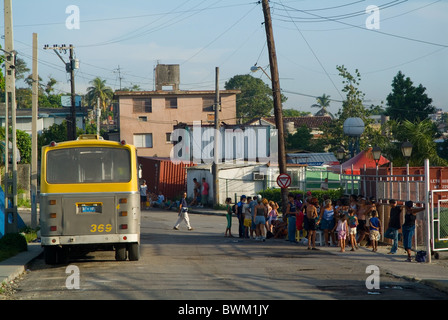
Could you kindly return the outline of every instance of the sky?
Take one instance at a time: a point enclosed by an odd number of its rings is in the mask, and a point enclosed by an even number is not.
[[[158,64],[180,64],[180,90],[215,90],[215,68],[219,67],[219,86],[223,89],[226,81],[236,75],[251,74],[270,85],[270,81],[262,71],[251,72],[250,68],[256,64],[270,74],[262,5],[258,1],[244,0],[169,0],[165,1],[141,0],[117,1],[13,0],[14,48],[31,70],[32,62],[32,34],[37,32],[39,45],[39,75],[45,81],[51,76],[57,80],[56,91],[70,93],[69,77],[62,62],[52,50],[43,50],[44,45],[73,45],[75,55],[81,66],[75,71],[76,93],[84,94],[91,80],[97,76],[105,80],[113,90],[138,84],[142,90],[154,90],[154,67]],[[343,64],[353,75],[357,68],[361,75],[360,89],[365,95],[365,105],[386,105],[386,97],[391,91],[392,80],[400,70],[417,85],[422,84],[435,107],[448,112],[448,18],[448,0],[270,0],[281,89],[287,100],[282,107],[315,113],[318,109],[311,107],[323,93],[331,97],[329,112],[337,113],[345,96],[341,77],[335,67]],[[62,57],[68,61],[68,53],[61,52]],[[375,11],[365,11],[370,6],[375,6]],[[18,82],[17,87],[25,86],[24,82]],[[4,29],[3,14],[0,24]]]

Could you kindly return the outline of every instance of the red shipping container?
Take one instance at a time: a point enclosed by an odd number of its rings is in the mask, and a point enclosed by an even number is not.
[[[160,190],[167,200],[172,200],[176,198],[180,198],[186,190],[186,168],[195,165],[193,164],[183,164],[185,163],[174,164],[170,158],[152,157],[138,157],[138,162],[142,167],[142,179],[146,180],[148,187],[148,191],[158,194]]]

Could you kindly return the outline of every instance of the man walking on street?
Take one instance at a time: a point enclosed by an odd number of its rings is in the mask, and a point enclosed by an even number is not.
[[[187,201],[186,200],[187,194],[188,193],[184,192],[183,197],[180,204],[179,208],[178,219],[173,229],[178,230],[179,230],[179,226],[182,221],[186,221],[185,222],[187,226],[188,230],[193,230],[193,229],[190,224],[189,220],[188,209]]]

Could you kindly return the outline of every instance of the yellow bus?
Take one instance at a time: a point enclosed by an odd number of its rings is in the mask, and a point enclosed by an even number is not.
[[[135,147],[124,142],[107,141],[96,135],[82,135],[77,140],[58,143],[53,142],[48,146],[42,147],[41,168],[40,211],[41,243],[44,250],[45,262],[49,264],[66,263],[73,252],[90,252],[100,250],[115,250],[115,260],[122,261],[128,258],[132,261],[138,260],[140,255],[140,216],[139,171]]]

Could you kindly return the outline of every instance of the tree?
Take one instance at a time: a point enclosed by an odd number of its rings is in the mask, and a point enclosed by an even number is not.
[[[333,118],[335,117],[326,109],[329,107],[330,103],[330,96],[325,94],[324,94],[321,96],[316,98],[317,104],[314,104],[310,107],[319,108],[321,109],[317,112],[316,112],[315,116],[323,116],[328,114],[329,115]]]
[[[361,76],[358,70],[356,68],[354,76],[343,66],[337,66],[338,73],[343,79],[342,83],[345,85],[342,91],[346,93],[346,97],[342,104],[342,108],[338,112],[335,119],[323,128],[325,141],[330,150],[334,151],[342,146],[348,149],[348,138],[343,131],[343,124],[347,118],[358,117],[362,119],[365,125],[365,129],[363,134],[360,139],[360,148],[363,149],[369,145],[380,133],[371,128],[369,125],[372,121],[369,117],[369,112],[363,104],[365,94],[357,88],[360,84]]]
[[[97,77],[88,83],[92,85],[87,88],[87,92],[86,96],[87,100],[90,105],[96,105],[98,97],[100,99],[100,103],[103,111],[105,111],[108,103],[112,100],[113,95],[113,91],[110,87],[106,86],[106,80],[102,80],[101,78]]]
[[[324,140],[317,140],[313,139],[313,136],[310,129],[304,125],[299,127],[294,134],[288,134],[286,137],[286,146],[287,150],[298,150],[314,152],[323,152],[324,150],[323,144]]]
[[[225,84],[225,90],[239,90],[242,92],[237,95],[236,110],[237,118],[241,119],[244,122],[257,117],[269,116],[273,109],[272,89],[260,79],[249,75],[236,75],[230,79]],[[286,97],[282,96],[282,102],[286,101]]]
[[[288,108],[284,108],[282,109],[283,117],[297,117],[310,116],[311,114],[311,112],[301,111],[293,109]]]
[[[31,136],[24,131],[20,130],[16,130],[17,138],[17,148],[20,154],[20,163],[30,163],[31,159]],[[0,131],[0,139],[1,143],[0,150],[0,163],[4,164],[4,149],[6,145],[5,140],[5,128],[1,126]],[[11,135],[13,129],[9,128],[9,134]]]
[[[424,162],[424,159],[429,159],[431,165],[442,166],[448,166],[448,161],[441,158],[437,152],[437,144],[435,140],[439,135],[436,125],[430,120],[426,119],[426,120],[413,122],[406,120],[402,121],[398,127],[396,125],[394,135],[396,141],[400,141],[398,146],[394,147],[397,150],[394,159],[394,163],[404,165],[405,162],[401,154],[400,146],[402,142],[407,141],[411,142],[413,146],[412,155],[410,159],[410,164],[413,166],[423,166]]]
[[[420,84],[418,87],[413,86],[413,83],[409,77],[405,78],[405,76],[400,70],[392,82],[392,92],[387,97],[387,105],[386,112],[390,117],[391,119],[402,120],[408,120],[411,122],[427,119],[429,114],[435,113],[436,109],[431,105],[432,101],[425,92],[427,89]]]

